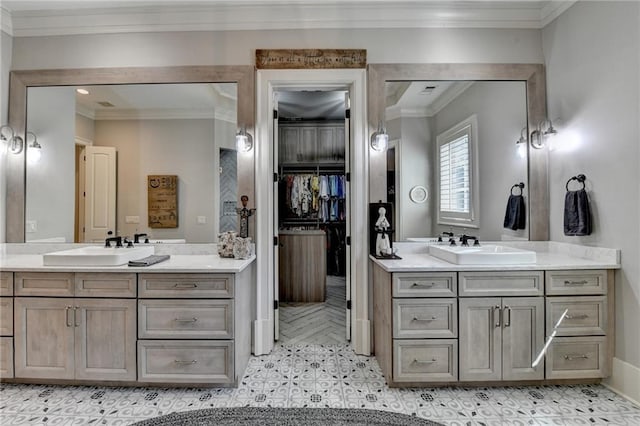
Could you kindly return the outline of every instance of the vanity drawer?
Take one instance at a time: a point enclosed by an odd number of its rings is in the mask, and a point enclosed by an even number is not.
[[[0,296],[12,296],[14,293],[14,287],[13,276],[14,276],[12,272],[0,272]]]
[[[543,283],[544,275],[542,271],[493,271],[489,272],[459,272],[459,296],[483,297],[500,296],[537,296],[543,294]]]
[[[458,380],[457,364],[458,342],[454,339],[436,339],[432,340],[393,340],[393,380],[397,382],[452,382]]]
[[[563,379],[602,378],[607,376],[606,369],[606,337],[599,337],[556,337],[550,346],[546,359],[546,379]]]
[[[596,295],[607,294],[607,270],[573,270],[571,271],[548,271],[545,273],[546,287],[546,295],[585,295],[589,294]]]
[[[13,337],[0,337],[0,378],[13,378],[14,376],[13,344]]]
[[[234,294],[234,274],[139,274],[138,279],[138,297],[161,298],[232,298]]]
[[[565,309],[569,310],[557,330],[557,336],[589,335],[606,335],[607,323],[607,309],[606,296],[582,296],[578,297],[546,297],[546,329],[551,332]]]
[[[75,297],[116,297],[121,298],[136,297],[136,273],[75,273]]]
[[[0,297],[0,336],[13,336],[13,298],[5,297]]]
[[[438,273],[393,273],[392,293],[393,297],[404,297],[408,298],[421,297],[449,297],[456,296],[457,292],[457,276],[456,272],[442,272]]]
[[[152,341],[138,340],[138,380],[142,382],[193,383],[234,383],[234,369],[233,362],[234,346],[232,341],[177,340],[160,340]]]
[[[57,297],[67,297],[74,296],[75,285],[73,273],[64,273],[58,272],[54,273],[44,272],[16,272],[14,277],[15,281],[15,296],[34,296]]]
[[[457,337],[457,299],[453,298],[441,298],[437,299],[393,299],[393,338],[453,338]]]
[[[197,300],[159,300],[138,300],[138,338],[185,339],[233,339],[233,300],[225,299]]]

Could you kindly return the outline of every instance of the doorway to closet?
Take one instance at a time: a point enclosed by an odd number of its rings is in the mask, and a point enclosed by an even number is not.
[[[276,180],[274,207],[274,227],[277,233],[276,273],[274,291],[277,300],[275,336],[282,344],[345,344],[351,338],[348,310],[349,289],[348,234],[349,193],[348,150],[350,130],[348,90],[344,89],[298,89],[292,90],[279,90],[275,92],[273,119],[274,165]]]

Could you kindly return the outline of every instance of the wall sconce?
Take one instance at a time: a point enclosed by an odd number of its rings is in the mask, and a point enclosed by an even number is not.
[[[554,144],[554,140],[557,133],[550,120],[546,119],[539,124],[536,129],[531,132],[531,136],[530,141],[532,147],[538,149],[542,149],[546,145],[548,146],[549,150],[553,150],[555,148]]]
[[[377,131],[372,134],[370,144],[373,150],[381,152],[387,150],[389,137],[383,125],[382,121],[380,121]]]
[[[27,132],[26,137],[28,146],[27,149],[27,161],[32,164],[39,163],[41,156],[41,146],[38,142],[35,133],[31,132]],[[33,140],[29,143],[30,137],[28,136],[32,136]]]
[[[240,129],[236,135],[236,148],[238,152],[247,152],[252,149],[253,143],[252,137],[246,130],[244,124]]]
[[[516,141],[517,153],[520,158],[525,158],[527,153],[527,128],[525,125],[521,131],[520,138]]]
[[[15,135],[15,132],[11,126],[7,125],[2,125],[0,128],[0,141],[6,143],[8,151],[14,154],[19,154],[23,151],[24,147],[24,143],[23,139],[19,136]]]

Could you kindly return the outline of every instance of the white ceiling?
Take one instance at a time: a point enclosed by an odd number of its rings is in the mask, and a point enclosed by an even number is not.
[[[14,36],[36,36],[136,32],[292,29],[383,28],[542,28],[575,2],[571,0],[536,1],[526,0],[494,1],[482,0],[220,0],[158,0],[154,1],[140,0],[121,1],[91,0],[64,1],[60,0],[1,0],[0,29]]]

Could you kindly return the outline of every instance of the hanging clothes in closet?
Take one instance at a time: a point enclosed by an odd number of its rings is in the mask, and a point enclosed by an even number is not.
[[[344,221],[346,216],[345,203],[345,175],[323,174],[319,175],[304,173],[302,174],[286,174],[281,177],[280,188],[285,193],[283,210],[288,218],[313,218],[323,222]]]

